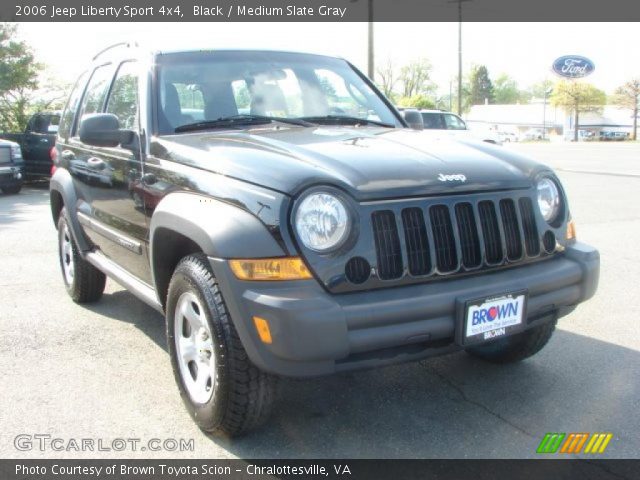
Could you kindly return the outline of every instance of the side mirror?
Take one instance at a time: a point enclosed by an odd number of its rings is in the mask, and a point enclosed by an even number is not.
[[[417,130],[424,130],[424,124],[422,116],[417,110],[407,109],[403,113],[404,118],[410,128]]]
[[[115,147],[121,144],[123,140],[123,133],[120,129],[118,118],[112,114],[99,113],[85,115],[81,120],[79,128],[79,135],[81,142],[89,145],[101,147]]]

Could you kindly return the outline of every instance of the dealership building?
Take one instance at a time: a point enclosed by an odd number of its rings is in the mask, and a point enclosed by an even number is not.
[[[465,118],[471,128],[478,128],[522,134],[528,130],[545,128],[546,134],[551,138],[565,138],[573,128],[574,119],[571,112],[565,112],[564,108],[550,105],[541,101],[535,101],[530,104],[500,105],[473,105]],[[633,111],[627,108],[623,108],[613,105],[606,105],[598,112],[584,112],[579,115],[579,129],[593,132],[594,136],[599,136],[601,132],[624,132],[631,135],[633,127]]]

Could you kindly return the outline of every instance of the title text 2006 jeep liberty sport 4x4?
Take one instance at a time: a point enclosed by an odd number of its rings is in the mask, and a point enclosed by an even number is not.
[[[436,138],[421,130],[418,112],[399,113],[365,76],[345,60],[318,55],[257,51],[194,51],[142,53],[138,48],[122,45],[102,51],[75,85],[61,120],[57,142],[56,171],[51,180],[51,208],[59,233],[60,262],[67,291],[78,304],[100,299],[107,275],[165,315],[168,347],[179,390],[193,419],[205,431],[234,435],[256,426],[270,410],[278,376],[305,377],[421,359],[461,349],[493,362],[519,361],[539,351],[551,337],[556,321],[595,293],[599,273],[599,255],[595,249],[577,242],[565,193],[555,174],[545,166],[487,143]]]

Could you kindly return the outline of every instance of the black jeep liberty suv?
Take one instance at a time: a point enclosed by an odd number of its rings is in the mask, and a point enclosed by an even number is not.
[[[133,45],[121,44],[102,51],[76,83],[60,122],[50,196],[53,218],[59,233],[60,265],[68,294],[79,304],[100,299],[108,276],[166,316],[166,331],[173,370],[183,401],[196,423],[207,432],[236,435],[255,427],[266,417],[275,398],[278,376],[306,377],[417,360],[462,349],[493,363],[519,361],[538,352],[549,340],[558,319],[595,294],[599,273],[599,254],[593,247],[577,242],[565,192],[553,170],[487,142],[443,138],[421,129],[421,117],[414,110],[401,115],[366,77],[345,60],[318,55],[262,51],[190,51],[145,53]]]

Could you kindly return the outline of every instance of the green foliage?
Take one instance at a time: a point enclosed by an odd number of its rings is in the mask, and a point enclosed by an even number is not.
[[[632,141],[637,139],[637,122],[640,105],[640,78],[634,78],[624,84],[616,89],[613,96],[613,102],[622,107],[629,108],[633,111],[633,120]]]
[[[615,104],[620,106],[637,110],[639,105],[640,97],[640,77],[631,80],[616,89],[612,98]]]
[[[551,91],[554,86],[554,81],[547,79],[538,82],[532,85],[529,89],[529,93],[533,98],[542,99],[549,96],[549,93],[544,93]]]
[[[334,100],[338,98],[336,89],[329,79],[324,76],[319,76],[318,80],[321,88],[327,97],[334,99]]]
[[[557,106],[562,106],[575,112],[600,111],[606,100],[605,92],[588,83],[579,81],[561,80],[555,86],[551,98],[551,104]]]
[[[396,77],[395,67],[391,59],[386,59],[388,60],[376,69],[377,85],[386,97],[391,99],[395,96],[394,90],[398,80]]]
[[[9,24],[0,24],[0,130],[7,131],[16,131],[23,130],[31,113],[31,107],[32,99],[30,93],[38,87],[38,75],[42,67],[35,59],[31,48],[24,42],[16,39],[17,26]]]
[[[481,65],[473,67],[470,77],[470,105],[476,105],[485,104],[485,102],[494,103],[494,89],[486,66]]]
[[[530,99],[530,95],[528,92],[520,90],[516,81],[506,74],[502,74],[496,78],[493,86],[494,92],[494,102],[497,104],[505,104],[528,103]]]
[[[432,67],[428,59],[422,58],[402,67],[400,71],[399,80],[401,87],[401,95],[404,97],[410,97],[421,94],[426,95],[434,95],[436,87],[430,78]]]
[[[598,89],[589,83],[577,81],[561,80],[555,86],[551,98],[551,105],[564,107],[568,111],[573,112],[574,120],[574,141],[578,141],[579,121],[579,113],[593,111],[600,112],[606,101],[606,96],[604,91]]]
[[[398,99],[397,104],[402,107],[410,107],[422,109],[434,109],[436,105],[434,101],[429,97],[423,94],[419,94],[408,97],[401,97]]]
[[[179,99],[181,108],[185,109],[195,109],[204,110],[204,99],[201,91],[198,85],[175,84]]]
[[[468,113],[471,107],[471,87],[470,80],[469,76],[463,76],[462,83],[462,98],[461,105],[462,109],[461,113]],[[453,83],[452,88],[451,103],[454,111],[457,113],[458,97],[458,81],[457,76]],[[448,95],[446,98],[448,105]],[[448,106],[445,108],[448,109]]]
[[[137,111],[138,99],[138,86],[137,77],[133,74],[126,74],[118,77],[114,83],[109,98],[107,111],[117,116],[119,120],[121,128],[135,130],[137,130],[138,124]]]
[[[235,92],[235,97],[236,103],[238,108],[249,108],[251,101],[251,96],[247,86],[245,82],[243,81],[240,87]]]

